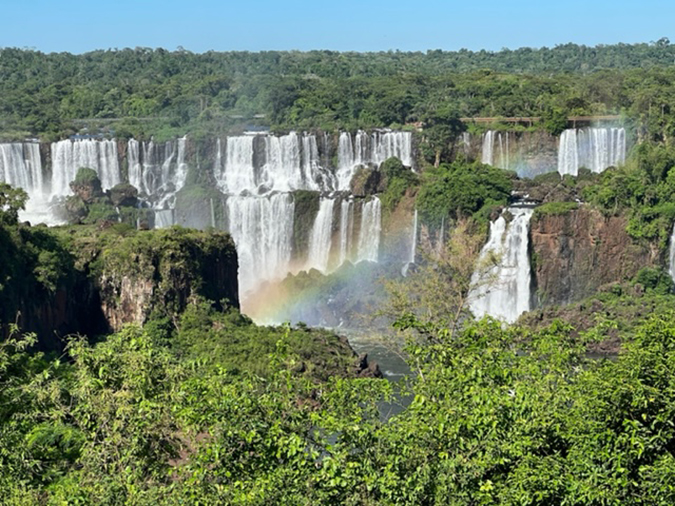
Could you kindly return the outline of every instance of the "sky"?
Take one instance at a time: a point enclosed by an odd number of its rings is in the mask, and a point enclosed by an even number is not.
[[[675,1],[659,0],[568,0],[552,2],[548,0],[462,0],[405,0],[375,1],[337,0],[250,0],[239,2],[228,0],[114,0],[110,2],[65,2],[53,0],[2,0],[3,27],[0,33],[0,47],[32,48],[40,51],[81,53],[97,49],[147,47],[174,50],[180,47],[193,52],[243,50],[300,50],[325,49],[343,51],[378,51],[382,50],[425,51],[429,49],[457,50],[463,48],[472,50],[552,46],[569,42],[587,45],[650,42],[666,36],[675,43]]]

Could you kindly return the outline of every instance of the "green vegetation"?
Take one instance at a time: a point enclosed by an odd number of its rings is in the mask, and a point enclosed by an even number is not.
[[[77,185],[84,184],[95,184],[98,180],[98,184],[100,188],[100,180],[96,171],[90,168],[84,167],[80,167],[77,172],[75,178],[73,182]]]
[[[410,170],[404,167],[402,163],[398,158],[393,157],[384,161],[379,169],[386,181],[386,191],[379,197],[386,212],[392,212],[409,189],[417,186],[418,182],[418,176]]]
[[[0,225],[12,225],[18,223],[18,215],[19,211],[25,209],[25,205],[28,198],[27,192],[20,188],[14,188],[5,183],[0,183]]]
[[[479,162],[467,163],[459,159],[451,164],[443,164],[439,167],[430,169],[423,173],[417,203],[417,207],[423,222],[436,227],[440,226],[444,220],[454,220],[475,215],[487,218],[491,210],[500,206],[505,206],[508,202],[513,185],[515,174],[483,164]]]
[[[627,211],[630,215],[628,232],[634,239],[649,241],[657,244],[660,249],[665,250],[669,240],[675,217],[675,149],[668,144],[644,142],[635,148],[625,166],[607,170],[600,175],[599,182],[584,189],[583,194],[586,199],[607,214],[616,214]]]
[[[541,330],[503,329],[496,323],[481,321],[451,335],[436,330],[431,344],[408,343],[407,351],[418,374],[408,380],[413,399],[405,412],[382,421],[374,402],[391,397],[392,389],[386,381],[331,377],[321,385],[301,371],[303,359],[291,349],[288,331],[280,333],[264,378],[247,372],[243,361],[233,368],[219,364],[227,355],[228,334],[251,325],[234,314],[217,316],[197,308],[177,323],[178,340],[167,339],[170,322],[141,330],[132,326],[94,346],[76,338],[69,342],[65,359],[53,359],[27,351],[28,341],[14,337],[0,346],[0,450],[0,484],[5,502],[136,504],[226,503],[231,504],[468,504],[477,496],[486,504],[535,504],[668,503],[675,499],[669,483],[675,470],[670,450],[675,434],[670,422],[675,404],[671,387],[675,354],[675,313],[652,316],[638,326],[616,360],[588,359],[586,347],[596,339],[593,333],[577,334],[559,321]],[[212,349],[199,329],[218,332]]]
[[[557,216],[561,216],[567,214],[572,211],[578,209],[579,204],[575,202],[551,202],[540,205],[534,209],[533,219],[537,219],[539,217],[547,215]]]
[[[243,129],[252,122],[270,126],[277,130],[320,128],[326,130],[398,126],[419,122],[430,128],[430,163],[438,151],[446,148],[445,140],[452,131],[452,114],[462,117],[543,117],[540,127],[558,133],[565,115],[621,114],[644,130],[648,138],[671,137],[675,127],[670,111],[675,107],[669,88],[674,79],[675,47],[663,38],[654,44],[625,44],[591,47],[566,44],[552,48],[484,51],[345,53],[326,51],[195,53],[145,48],[99,51],[78,55],[63,53],[48,54],[14,48],[0,48],[0,133],[4,139],[22,139],[29,133],[49,142],[86,128],[122,138],[155,136],[157,142],[188,133],[196,137]]]

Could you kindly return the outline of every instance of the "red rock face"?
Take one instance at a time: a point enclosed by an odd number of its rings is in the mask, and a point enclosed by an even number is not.
[[[592,294],[601,286],[611,282],[624,281],[633,278],[639,269],[645,266],[653,266],[658,260],[657,252],[635,243],[626,232],[627,221],[624,216],[606,217],[596,210],[583,206],[578,209],[559,216],[547,215],[536,218],[531,222],[531,251],[536,287],[536,295],[540,306],[569,303],[580,300]]]

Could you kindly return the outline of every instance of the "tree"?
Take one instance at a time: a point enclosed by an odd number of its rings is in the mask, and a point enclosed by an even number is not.
[[[8,184],[4,183],[0,183],[0,224],[11,225],[18,223],[18,214],[20,210],[24,210],[28,195],[22,188],[14,188]]]
[[[467,128],[460,120],[456,111],[447,106],[433,110],[429,111],[423,116],[424,136],[424,140],[433,153],[434,161],[434,166],[438,167],[442,159],[449,157],[451,148],[460,134]]]

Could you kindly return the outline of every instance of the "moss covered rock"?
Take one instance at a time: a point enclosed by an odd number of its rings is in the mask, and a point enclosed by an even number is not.
[[[120,183],[109,190],[109,197],[113,206],[122,207],[136,207],[138,204],[138,191],[135,187],[128,183]]]
[[[385,188],[385,181],[380,172],[371,167],[360,166],[354,174],[350,183],[350,188],[353,195],[357,197],[363,197],[383,192]]]
[[[87,204],[91,203],[98,198],[103,197],[101,182],[96,172],[92,168],[81,167],[78,171],[74,180],[70,184],[71,190]]]

